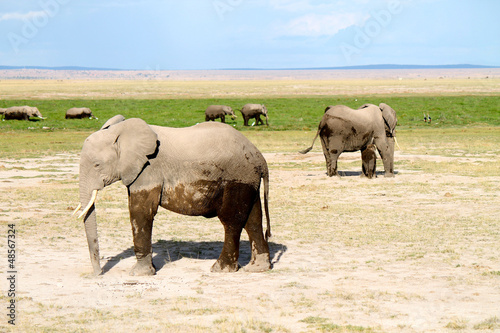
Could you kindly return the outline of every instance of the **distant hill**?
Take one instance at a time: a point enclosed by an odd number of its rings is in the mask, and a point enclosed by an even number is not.
[[[64,70],[85,71],[93,71],[97,70],[108,71],[120,70],[120,69],[98,68],[90,67],[68,66],[53,67],[39,66],[1,66],[0,64],[0,70],[18,70],[27,69],[31,70],[35,69],[40,70]]]
[[[323,67],[301,68],[223,68],[219,70],[376,70],[399,69],[459,69],[492,68],[500,68],[497,66],[490,66],[467,64],[441,65],[409,65],[387,64],[380,64],[376,65],[345,66],[335,67]],[[27,69],[50,70],[62,70],[85,71],[123,71],[123,69],[102,68],[92,67],[68,66],[53,67],[39,66],[0,66],[0,70],[16,70]]]
[[[497,66],[490,66],[467,64],[443,65],[410,65],[388,64],[379,64],[375,65],[368,65],[350,66],[328,67],[297,68],[280,68],[276,69],[254,68],[228,68],[224,70],[376,70],[399,69],[459,69],[492,68],[500,68]]]

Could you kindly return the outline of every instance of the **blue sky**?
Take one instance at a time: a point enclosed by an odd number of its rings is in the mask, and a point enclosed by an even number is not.
[[[145,70],[248,68],[299,68],[388,64],[409,64],[432,65],[461,63],[500,66],[500,1],[494,0],[344,0],[340,1],[308,0],[115,0],[104,1],[100,0],[0,0],[0,65],[23,66],[75,66]]]

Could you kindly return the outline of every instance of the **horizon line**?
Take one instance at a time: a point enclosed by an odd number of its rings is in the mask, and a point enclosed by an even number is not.
[[[469,64],[428,65],[401,64],[376,64],[372,65],[338,66],[304,67],[276,68],[254,68],[250,67],[246,68],[243,67],[239,68],[226,68],[204,69],[129,69],[107,68],[93,67],[71,66],[6,66],[0,65],[0,70],[38,69],[43,70],[64,70],[87,71],[205,71],[261,71],[310,70],[346,70],[397,69],[463,69],[500,68],[500,66],[479,65]]]

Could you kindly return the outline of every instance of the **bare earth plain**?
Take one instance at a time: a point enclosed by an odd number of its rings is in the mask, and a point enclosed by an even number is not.
[[[242,270],[232,274],[213,274],[209,270],[222,249],[223,229],[218,220],[182,216],[160,209],[153,232],[153,249],[157,275],[150,277],[132,277],[127,274],[135,262],[128,214],[126,188],[119,182],[99,193],[97,208],[103,275],[93,278],[83,227],[71,214],[78,200],[78,151],[34,158],[0,160],[0,223],[2,227],[2,283],[0,331],[33,332],[406,332],[472,332],[500,330],[500,152],[497,128],[481,129],[490,140],[468,140],[464,129],[464,139],[459,141],[434,139],[415,143],[410,130],[400,136],[395,158],[396,178],[386,179],[380,172],[376,179],[361,178],[359,153],[342,153],[339,163],[342,177],[327,178],[320,144],[307,156],[292,152],[309,146],[314,133],[244,132],[262,150],[269,165],[271,182],[270,207],[273,236],[270,240],[273,269],[265,273],[249,273]],[[7,324],[7,238],[8,224],[15,223],[17,259],[16,327]],[[1,80],[2,92],[8,94],[12,82],[24,87],[15,94],[45,98],[45,92],[34,93],[34,86],[26,81]],[[490,73],[490,77],[465,78],[461,75],[449,80],[463,84],[454,93],[461,92],[468,79],[474,82],[474,89],[480,89],[483,81],[499,79]],[[240,263],[243,267],[251,258],[245,231],[242,235]],[[499,94],[499,84],[491,81],[476,94]],[[356,84],[357,89],[367,86],[374,90],[380,82],[375,78]],[[102,93],[113,96],[115,81],[110,81]],[[292,95],[295,90],[284,89],[282,95]],[[261,82],[277,82],[248,80],[247,86]],[[321,84],[305,80],[310,88]],[[74,98],[65,91],[59,98]],[[206,84],[198,97],[206,96]],[[433,94],[441,93],[432,83]],[[390,78],[395,85],[401,80]],[[378,170],[384,169],[379,159]]]

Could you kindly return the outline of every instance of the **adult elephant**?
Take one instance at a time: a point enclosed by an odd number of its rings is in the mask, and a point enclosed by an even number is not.
[[[5,110],[4,117],[5,120],[30,120],[31,117],[35,117],[41,119],[46,119],[44,118],[43,118],[41,113],[38,109],[37,107],[23,106],[13,106],[15,107],[10,107]]]
[[[65,119],[81,119],[85,118],[92,119],[99,119],[93,115],[91,110],[89,109],[91,108],[83,107],[75,108],[71,108],[66,111]]]
[[[337,175],[337,162],[339,155],[343,152],[352,152],[360,150],[363,152],[369,144],[375,144],[383,161],[385,174],[386,177],[394,177],[394,157],[395,129],[397,122],[396,112],[387,104],[382,103],[378,106],[371,104],[366,104],[356,110],[343,105],[331,106],[326,109],[318,128],[317,133],[310,147],[300,152],[305,154],[311,150],[318,135],[320,136],[324,155],[326,160],[327,172],[328,176],[333,176]]]
[[[225,123],[225,117],[226,115],[230,115],[233,120],[237,118],[233,111],[231,107],[224,105],[210,105],[205,111],[205,121],[215,121],[215,119],[220,118],[222,123]]]
[[[100,130],[90,135],[85,141],[82,149],[80,163],[80,203],[75,213],[85,206],[79,217],[84,217],[85,228],[94,275],[101,274],[97,229],[95,202],[98,191],[120,179],[128,190],[130,221],[132,226],[134,245],[137,262],[129,274],[134,275],[153,275],[156,271],[152,261],[152,232],[153,220],[159,206],[180,214],[193,216],[218,217],[224,226],[225,232],[224,244],[220,256],[212,267],[212,272],[233,272],[239,269],[238,263],[240,235],[243,228],[248,232],[251,249],[251,262],[244,268],[249,271],[264,271],[271,268],[268,244],[267,240],[270,235],[270,224],[268,208],[269,176],[267,164],[262,154],[248,139],[229,125],[212,122],[206,122],[187,128],[171,128],[149,125],[140,119],[129,119],[122,121],[123,117],[115,116]],[[260,192],[261,178],[264,185],[264,205],[267,223],[266,235],[263,234]]]
[[[244,120],[244,126],[249,126],[248,121],[249,123],[249,119],[254,118],[256,119],[256,125],[259,125],[259,123],[263,125],[264,123],[262,119],[260,117],[261,115],[265,116],[266,121],[266,125],[268,125],[268,111],[265,105],[261,104],[245,104],[241,110],[242,115]]]

